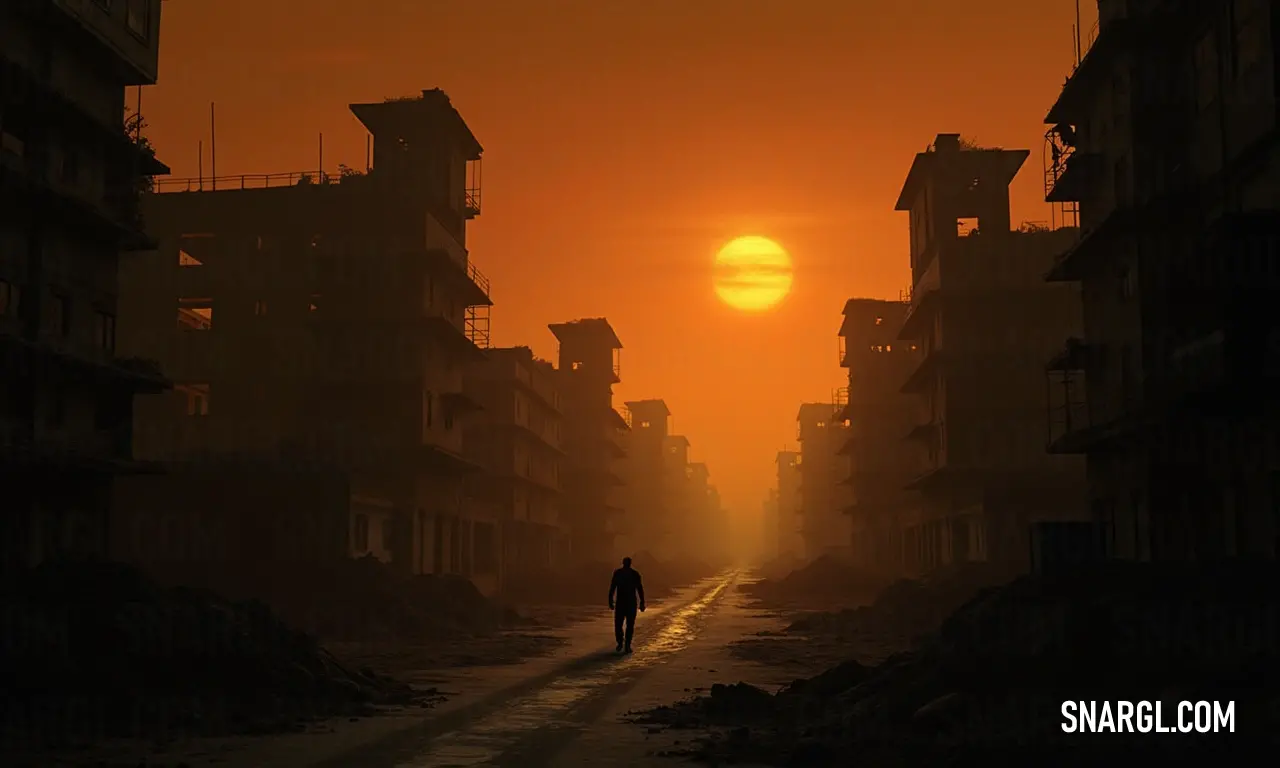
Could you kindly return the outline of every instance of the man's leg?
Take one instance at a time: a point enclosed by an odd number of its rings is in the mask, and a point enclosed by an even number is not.
[[[630,651],[631,649],[637,612],[636,608],[631,608],[626,612],[625,625],[625,650]]]
[[[624,644],[624,634],[623,625],[626,614],[622,608],[618,608],[615,612],[614,621],[615,637],[618,651],[623,650]]]

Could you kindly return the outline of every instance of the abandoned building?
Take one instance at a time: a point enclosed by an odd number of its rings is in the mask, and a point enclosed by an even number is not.
[[[895,207],[910,214],[910,262],[913,279],[910,307],[898,331],[899,341],[920,345],[920,361],[901,389],[918,396],[918,420],[908,436],[920,446],[922,472],[906,486],[921,493],[921,525],[912,534],[921,566],[926,569],[957,561],[988,560],[1021,571],[1030,566],[1032,532],[1040,523],[1086,519],[1083,464],[1074,457],[1053,455],[1046,451],[1044,366],[1067,339],[1080,333],[1079,291],[1075,286],[1046,283],[1043,278],[1056,257],[1076,240],[1076,229],[1026,225],[1011,230],[1008,186],[1030,153],[1026,150],[984,149],[962,142],[958,134],[939,134],[929,149],[916,155]]]
[[[622,484],[619,449],[629,425],[612,404],[612,386],[620,382],[620,351],[623,345],[606,318],[585,318],[548,326],[559,342],[557,373],[564,410],[564,449],[567,454],[561,475],[562,518],[570,534],[571,557],[580,562],[598,562],[615,554],[615,536],[623,527],[620,492]]]
[[[489,284],[469,258],[465,225],[479,213],[478,170],[482,147],[444,93],[436,88],[416,97],[350,105],[351,111],[370,133],[371,164],[365,172],[315,173],[173,181],[145,199],[144,214],[159,249],[129,264],[121,273],[120,345],[129,352],[158,359],[175,383],[173,392],[136,409],[135,449],[140,456],[171,463],[170,472],[213,461],[247,461],[284,466],[281,482],[289,482],[301,466],[345,475],[349,513],[346,525],[323,534],[325,554],[337,536],[351,556],[373,555],[411,573],[461,573],[491,585],[498,571],[500,544],[492,507],[469,503],[463,493],[464,477],[479,468],[463,457],[463,423],[476,404],[463,390],[463,370],[484,361],[488,338]],[[297,507],[263,507],[256,514],[305,514]],[[229,473],[223,496],[245,483]]]
[[[844,405],[833,402],[802,404],[797,413],[797,439],[800,445],[799,457],[800,491],[800,533],[803,543],[803,557],[813,558],[828,554],[848,554],[851,543],[850,519],[846,512],[850,497],[847,475],[847,464],[840,452],[847,440],[847,427],[835,417]]]
[[[801,538],[801,461],[800,452],[784,450],[777,452],[775,457],[776,477],[776,528],[768,534],[776,539],[776,555],[782,559],[795,559],[803,556],[803,544]]]
[[[696,526],[693,518],[695,511],[690,492],[690,463],[689,458],[690,442],[686,436],[672,434],[663,439],[662,484],[664,492],[663,503],[666,514],[668,535],[662,551],[673,557],[694,556],[701,542],[691,541],[690,536]]]
[[[51,558],[107,555],[111,536],[110,495],[114,477],[140,468],[130,453],[134,394],[160,393],[167,384],[155,366],[116,348],[118,262],[146,244],[138,214],[139,196],[155,176],[169,173],[148,148],[136,116],[126,121],[126,89],[157,82],[161,0],[136,0],[115,3],[5,2],[0,7],[0,266],[0,483],[4,488],[4,514],[0,516],[0,568],[22,568]]]
[[[684,534],[685,546],[674,548],[676,556],[683,554],[699,562],[724,562],[733,556],[737,530],[723,507],[718,490],[711,481],[711,475],[707,464],[702,462],[690,462],[687,469],[688,522]]]
[[[766,494],[766,499],[762,502],[761,513],[761,527],[759,533],[759,550],[765,561],[768,562],[783,557],[778,537],[779,501],[778,490],[774,488],[768,488]]]
[[[848,424],[846,441],[839,452],[848,459],[848,476],[842,481],[850,487],[850,504],[846,510],[850,518],[852,555],[857,563],[899,576],[918,572],[919,563],[915,562],[916,547],[906,542],[905,532],[918,530],[920,512],[918,494],[904,487],[919,474],[919,452],[902,437],[913,429],[917,406],[913,398],[899,391],[919,362],[918,344],[896,338],[910,306],[906,301],[851,299],[845,303],[840,331],[840,365],[848,371],[847,397],[835,420]]]
[[[665,445],[670,433],[671,411],[662,399],[627,401],[625,407],[631,427],[626,439],[626,460],[623,465],[626,483],[623,494],[628,525],[625,546],[618,542],[624,551],[664,553],[674,530],[673,505],[665,471],[666,461]]]
[[[464,375],[464,393],[482,408],[466,422],[462,433],[465,456],[485,470],[469,479],[467,498],[486,501],[500,509],[503,572],[515,575],[544,573],[554,568],[567,553],[567,535],[560,523],[560,465],[564,455],[561,444],[563,425],[558,379],[552,363],[534,356],[529,347],[489,348],[486,362],[466,368]]]
[[[1275,557],[1280,546],[1280,413],[1274,397],[1278,336],[1269,308],[1280,290],[1276,243],[1280,230],[1277,149],[1276,6],[1265,0],[1241,0],[1229,3],[1100,3],[1097,31],[1046,117],[1046,199],[1078,216],[1082,237],[1054,264],[1049,281],[1083,285],[1083,333],[1070,340],[1048,367],[1052,451],[1086,457],[1090,500],[1102,555],[1127,559],[1190,560],[1242,555]]]

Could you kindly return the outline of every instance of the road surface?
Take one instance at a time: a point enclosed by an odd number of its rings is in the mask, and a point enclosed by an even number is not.
[[[611,612],[602,604],[597,618],[575,624],[560,632],[567,641],[556,654],[511,665],[411,674],[414,684],[437,687],[448,698],[430,709],[404,708],[380,716],[319,724],[306,732],[260,737],[182,740],[161,748],[121,744],[69,760],[40,763],[41,768],[138,765],[141,757],[153,768],[249,766],[256,768],[445,768],[483,766],[554,768],[561,766],[674,766],[678,763],[658,753],[680,747],[681,732],[660,732],[622,720],[627,713],[677,701],[710,687],[713,683],[745,681],[771,689],[790,681],[785,671],[731,658],[729,644],[756,632],[779,629],[782,620],[747,608],[737,584],[748,577],[744,572],[728,571],[651,606],[638,617],[633,655],[615,655]],[[601,576],[603,604],[607,575]]]
[[[747,609],[735,584],[742,576],[734,570],[704,582],[641,615],[636,631],[635,652],[627,657],[614,654],[610,615],[576,626],[567,650],[553,659],[522,666],[511,681],[441,708],[422,722],[319,764],[325,768],[451,768],[465,766],[518,766],[525,768],[592,765],[603,766],[674,765],[655,753],[676,745],[679,736],[655,733],[620,719],[628,712],[678,700],[714,683],[745,679],[770,685],[767,669],[728,658],[727,644],[749,633],[772,627],[772,620]]]

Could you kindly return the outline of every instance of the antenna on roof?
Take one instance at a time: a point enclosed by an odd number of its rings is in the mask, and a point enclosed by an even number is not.
[[[211,188],[216,191],[216,127],[215,104],[211,101],[210,108],[211,140]]]
[[[1077,67],[1079,66],[1082,56],[1081,23],[1080,19],[1081,15],[1079,0],[1075,1],[1075,21],[1074,30],[1075,40],[1076,62]]]

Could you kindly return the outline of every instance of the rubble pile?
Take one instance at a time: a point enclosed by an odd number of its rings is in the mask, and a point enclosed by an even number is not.
[[[287,621],[326,640],[347,641],[373,640],[415,642],[489,633],[526,623],[515,611],[487,599],[468,578],[456,575],[405,574],[368,555],[313,569],[298,569],[254,590]]]
[[[894,655],[873,668],[852,661],[808,681],[798,681],[765,701],[762,692],[726,686],[719,694],[644,713],[638,721],[705,730],[692,753],[707,759],[778,765],[857,763],[864,765],[1109,765],[1141,755],[1183,759],[1230,742],[1275,738],[1280,701],[1272,688],[1258,683],[1280,673],[1280,655],[1276,646],[1280,567],[1259,563],[1230,563],[1196,568],[1112,563],[1075,573],[1023,578],[980,595],[961,608],[915,651]],[[1176,739],[1145,733],[1064,734],[1061,702],[1066,701],[1163,701],[1163,724],[1176,723],[1178,701],[1235,701],[1235,733],[1220,736],[1182,733]]]
[[[863,570],[846,561],[831,555],[823,555],[780,578],[763,580],[743,585],[740,589],[760,603],[771,606],[784,606],[841,603],[867,603],[886,586],[886,579]]]
[[[517,604],[576,605],[604,604],[607,600],[610,578],[620,563],[595,562],[575,564],[555,570],[521,574],[519,578],[509,578],[502,597]],[[674,591],[715,573],[716,569],[706,563],[661,561],[643,552],[633,557],[635,567],[642,575],[647,600],[657,600],[671,595]]]
[[[801,568],[805,565],[805,561],[792,555],[788,554],[770,560],[756,567],[755,572],[763,579],[775,580],[783,578],[790,573]]]
[[[108,737],[152,736],[169,732],[220,733],[289,730],[314,717],[368,713],[374,705],[422,702],[421,694],[401,683],[368,670],[354,671],[343,666],[309,636],[282,623],[260,602],[232,602],[204,590],[162,587],[126,566],[104,563],[46,564],[7,583],[0,595],[5,621],[0,672],[6,682],[0,697],[0,723],[7,737],[45,746],[67,746]]]
[[[786,628],[786,632],[812,636],[827,636],[839,640],[870,637],[890,641],[898,645],[910,645],[920,636],[933,632],[953,613],[983,591],[1009,580],[1003,571],[981,563],[973,563],[941,570],[922,579],[901,579],[887,586],[869,605],[832,612],[815,612],[799,617]]]
[[[636,567],[641,569],[646,585],[646,594],[652,593],[654,598],[663,597],[680,588],[716,574],[720,569],[714,564],[700,560],[688,559],[663,559],[643,550],[634,556]]]

